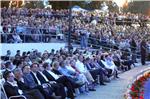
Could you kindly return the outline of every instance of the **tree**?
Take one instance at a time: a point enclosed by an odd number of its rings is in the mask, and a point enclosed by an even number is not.
[[[132,1],[134,2],[130,2],[127,10],[128,12],[137,13],[148,14],[149,11],[147,10],[150,10],[149,8],[150,6],[150,1]]]

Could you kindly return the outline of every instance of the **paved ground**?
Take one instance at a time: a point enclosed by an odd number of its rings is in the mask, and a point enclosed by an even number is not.
[[[146,82],[145,86],[144,90],[145,88],[144,95],[144,99],[150,99],[150,79]]]
[[[82,94],[78,95],[76,99],[124,99],[123,96],[125,91],[126,91],[128,84],[132,81],[133,77],[137,75],[140,71],[149,67],[150,66],[142,66],[139,64],[137,64],[138,66],[130,70],[120,74],[119,75],[120,78],[118,79],[114,79],[109,83],[105,86],[99,86],[99,84],[96,88],[97,91],[93,92],[89,92],[88,94]]]

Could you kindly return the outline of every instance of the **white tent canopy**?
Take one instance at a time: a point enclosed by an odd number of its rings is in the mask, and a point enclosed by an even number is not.
[[[94,12],[99,13],[103,13],[104,11],[99,9],[95,9]]]
[[[79,6],[75,5],[77,6],[72,7],[72,11],[80,12],[84,11],[88,11],[84,9]]]

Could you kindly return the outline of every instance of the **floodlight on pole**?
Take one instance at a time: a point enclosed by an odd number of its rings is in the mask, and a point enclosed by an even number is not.
[[[115,2],[119,8],[119,12],[121,12],[121,9],[124,5],[129,3],[130,2],[132,1],[130,0],[113,0],[113,2]]]

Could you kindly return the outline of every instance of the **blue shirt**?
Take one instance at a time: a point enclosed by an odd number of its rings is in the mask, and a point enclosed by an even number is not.
[[[24,80],[24,84],[25,82],[28,86],[29,85],[30,88],[34,88],[36,85],[37,87],[37,85],[34,80],[34,79],[30,73],[25,73],[23,76]]]
[[[73,72],[69,70],[65,67],[61,67],[57,70],[59,70],[59,72],[66,76],[71,77],[73,77],[74,72]]]
[[[17,26],[16,29],[17,34],[18,33],[22,33],[20,32],[24,33],[26,32],[26,31],[25,27],[21,26]]]

